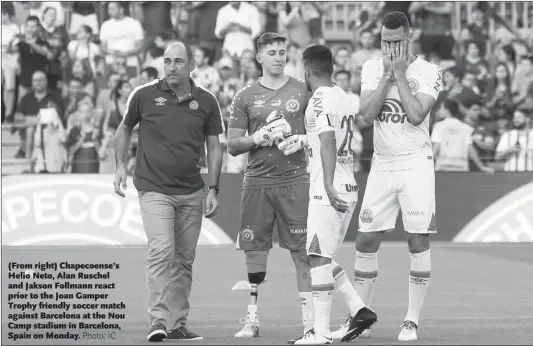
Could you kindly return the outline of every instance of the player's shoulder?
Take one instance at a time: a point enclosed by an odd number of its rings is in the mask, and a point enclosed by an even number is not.
[[[128,98],[130,100],[134,98],[138,98],[144,96],[151,95],[159,88],[161,83],[164,81],[164,77],[162,77],[146,83],[138,86],[133,89]]]
[[[254,81],[254,82],[247,85],[243,87],[235,93],[234,100],[239,100],[243,101],[249,98],[254,94],[254,90],[257,91],[258,89],[258,81]]]
[[[299,79],[292,77],[289,76],[289,80],[287,84],[289,85],[293,85],[294,87],[303,89],[303,90],[307,91],[307,87],[304,80]]]
[[[417,69],[420,73],[441,74],[441,67],[438,65],[434,63],[428,61],[419,57],[417,57],[416,61],[417,65]]]

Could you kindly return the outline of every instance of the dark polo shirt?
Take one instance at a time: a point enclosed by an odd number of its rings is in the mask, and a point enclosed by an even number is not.
[[[139,122],[139,133],[134,180],[134,184],[138,191],[145,190],[174,195],[192,194],[205,186],[200,173],[199,159],[206,140],[206,136],[217,136],[223,133],[223,124],[219,105],[213,94],[190,81],[192,87],[191,94],[179,103],[164,77],[135,88],[129,97],[123,123],[131,129]]]

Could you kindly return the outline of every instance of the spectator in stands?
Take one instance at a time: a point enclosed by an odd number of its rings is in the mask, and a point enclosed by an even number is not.
[[[149,46],[144,63],[144,67],[151,67],[155,68],[160,76],[164,76],[164,65],[163,56],[164,50],[167,45],[172,39],[172,34],[169,32],[160,32],[155,38],[151,46]]]
[[[51,7],[55,9],[57,15],[56,20],[56,26],[65,26],[65,12],[62,3],[58,1],[44,1],[42,2],[36,1],[34,2],[30,2],[30,6],[29,16],[35,16],[42,22],[44,18],[44,13],[46,9]]]
[[[483,97],[483,95],[480,90],[478,86],[478,81],[474,72],[470,71],[466,71],[463,76],[462,81],[462,85],[470,89],[475,92],[478,96]]]
[[[51,55],[50,48],[47,42],[39,36],[39,32],[40,22],[38,18],[34,16],[27,17],[24,34],[19,36],[19,40],[13,48],[13,52],[18,52],[20,65],[19,86],[18,96],[19,100],[31,90],[32,86],[32,77],[35,71],[47,71],[49,63],[48,59]]]
[[[487,85],[486,86],[487,79],[489,76],[489,65],[487,61],[480,56],[480,46],[478,42],[473,40],[466,43],[466,55],[462,58],[457,61],[457,67],[461,69],[465,72],[469,72],[474,73],[478,81],[478,85],[482,93],[485,93]]]
[[[285,6],[281,6],[281,10],[279,13],[280,30],[282,34],[286,34],[289,42],[293,42],[303,49],[307,48],[311,42],[311,36],[309,26],[309,20],[304,15],[303,2],[286,2]]]
[[[480,101],[471,101],[470,103],[464,105],[465,111],[465,115],[464,122],[473,128],[472,138],[473,144],[478,153],[481,160],[485,163],[492,161],[494,157],[494,152],[496,145],[496,132],[480,120],[482,109],[482,105]],[[470,166],[471,170],[475,164]]]
[[[322,28],[322,20],[323,14],[328,12],[331,8],[331,4],[327,2],[321,2],[316,1],[312,2],[301,2],[301,10],[302,16],[304,20],[307,24],[309,32],[310,40],[308,45],[315,44],[325,44]]]
[[[98,3],[92,2],[79,1],[75,1],[73,4],[71,17],[70,22],[69,35],[77,35],[80,29],[85,26],[90,28],[92,34],[96,35],[99,33],[99,29],[98,18],[96,8]]]
[[[63,99],[64,113],[61,119],[64,126],[66,126],[71,115],[77,111],[78,102],[87,95],[84,91],[84,85],[83,80],[77,77],[72,77],[69,81],[67,87],[67,95]]]
[[[202,87],[206,89],[215,95],[219,92],[220,86],[220,78],[219,73],[216,68],[215,68],[209,64],[209,59],[207,55],[205,50],[201,47],[197,47],[194,51],[194,55],[195,69],[191,73],[191,78],[195,81],[196,85]]]
[[[485,24],[485,20],[483,10],[477,6],[473,8],[470,19],[472,20],[470,24],[465,28],[463,30],[461,34],[461,41],[469,43],[469,42],[473,41],[477,43],[480,58],[484,58],[486,56],[487,46],[487,42],[489,39],[488,31]],[[469,47],[465,46],[467,52]]]
[[[351,52],[349,48],[345,46],[340,46],[342,47],[338,48],[335,54],[334,59],[334,71],[341,70],[350,70],[350,65],[351,63],[350,58]]]
[[[513,105],[511,91],[511,77],[506,64],[501,62],[496,65],[494,77],[489,92],[487,106],[492,115],[491,119],[509,119],[512,113]]]
[[[69,161],[71,166],[71,173],[99,173],[99,161],[98,152],[100,148],[100,141],[99,120],[91,97],[85,97],[78,102],[78,110],[75,115],[69,119],[67,145],[69,157]]]
[[[248,66],[255,64],[255,55],[254,50],[249,49],[245,49],[242,53],[238,62],[239,71],[246,70],[250,67]]]
[[[98,95],[96,103],[96,108],[100,115],[105,115],[109,107],[109,105],[113,99],[113,95],[112,91],[116,88],[116,86],[121,79],[120,75],[117,73],[112,71],[107,75],[106,84],[106,88],[100,89]]]
[[[26,94],[21,100],[16,112],[16,118],[23,118],[28,126],[19,130],[21,146],[15,157],[18,158],[32,158],[33,141],[35,130],[35,126],[38,122],[38,115],[41,109],[47,109],[54,108],[61,119],[63,113],[63,109],[60,95],[56,92],[48,89],[47,84],[47,79],[46,74],[42,71],[34,71],[32,78],[32,91]]]
[[[32,171],[36,173],[64,173],[67,160],[65,147],[66,137],[66,131],[59,114],[55,108],[44,108],[40,110],[38,117],[39,118],[34,137],[34,147],[32,153]]]
[[[452,22],[453,3],[441,1],[431,2],[421,2],[415,1],[410,3],[408,11],[412,16],[417,16],[420,22],[418,26],[421,28],[421,34],[418,40],[423,54],[427,60],[433,54],[438,55],[442,60],[453,59],[452,54],[455,40],[451,32]],[[415,37],[414,40],[418,39]]]
[[[360,77],[361,70],[364,63],[368,60],[376,58],[381,57],[381,50],[374,48],[375,37],[370,30],[364,30],[360,33],[358,42],[354,42],[354,51],[350,57],[351,71]]]
[[[222,43],[216,34],[216,28],[217,18],[219,11],[227,3],[216,1],[207,1],[203,2],[195,2],[194,15],[201,20],[197,20],[194,22],[194,26],[191,31],[194,35],[194,37],[190,37],[191,41],[205,49],[207,57],[208,57],[210,62],[216,61],[221,57],[220,52]],[[189,11],[189,16],[192,16],[193,10]],[[165,74],[160,70],[160,76]]]
[[[530,86],[533,82],[533,54],[531,54],[522,58],[513,82],[513,102],[517,105],[521,104],[525,100]]]
[[[508,44],[503,46],[498,49],[496,54],[497,56],[498,62],[506,64],[506,66],[509,71],[511,78],[514,77],[516,69],[516,52],[512,45]]]
[[[103,130],[106,134],[109,130],[114,134],[122,120],[127,106],[127,101],[128,97],[132,90],[132,88],[129,82],[125,80],[119,80],[113,92],[113,100],[108,108],[105,116]]]
[[[459,105],[455,100],[446,99],[441,103],[437,112],[439,118],[444,119],[436,123],[432,131],[431,140],[433,144],[433,153],[436,171],[460,171],[465,172],[470,170],[469,157],[480,171],[492,173],[493,169],[486,166],[481,161],[473,144],[472,137],[474,129],[469,125],[461,121],[462,116],[459,110]]]
[[[443,80],[445,88],[439,95],[439,101],[449,98],[455,100],[459,103],[461,112],[464,114],[464,105],[468,104],[472,104],[472,102],[480,102],[480,97],[471,89],[462,85],[461,82],[463,73],[458,67],[452,67],[444,71],[443,76]]]
[[[231,105],[231,103],[237,91],[241,89],[241,82],[236,76],[233,61],[228,57],[223,57],[218,63],[218,67],[220,75],[221,81],[221,87],[217,98],[220,105],[225,126],[225,130],[227,127]]]
[[[87,25],[81,25],[76,33],[76,39],[69,42],[67,49],[68,53],[68,56],[71,61],[80,60],[88,60],[90,66],[92,71],[96,72],[98,70],[97,65],[101,57],[100,47],[96,43],[92,42],[93,31],[91,27]]]
[[[94,98],[96,94],[96,90],[94,74],[90,67],[88,60],[75,60],[71,62],[70,70],[68,71],[69,79],[73,77],[77,78],[83,82],[83,92]],[[66,96],[68,92],[68,86],[65,85],[63,89],[63,96]]]
[[[504,170],[508,172],[511,171],[515,172],[518,171],[533,171],[533,129],[530,125],[531,121],[531,113],[527,113],[522,109],[518,109],[513,116],[513,127],[511,130],[504,132],[499,141],[496,151],[496,161],[505,161]]]
[[[302,51],[299,46],[295,43],[289,43],[287,46],[287,57],[288,59],[284,72],[286,76],[289,76],[297,79],[304,80],[305,76],[305,71],[302,58]]]
[[[216,37],[223,40],[223,50],[234,58],[239,58],[245,49],[255,51],[255,38],[261,33],[259,10],[254,6],[246,2],[232,1],[219,10],[216,21],[215,32]]]
[[[15,41],[20,36],[20,28],[14,21],[14,8],[12,4],[8,6],[3,2],[1,7],[2,17],[1,39],[2,51],[1,59],[2,85],[2,101],[5,107],[6,118],[11,119],[15,111],[16,100],[15,99],[16,77],[18,64],[17,60],[18,58],[16,54],[12,52],[12,47]]]
[[[110,19],[104,22],[101,27],[100,32],[101,50],[105,56],[105,61],[107,65],[111,65],[120,57],[126,59],[127,74],[129,78],[133,77],[137,74],[139,65],[138,55],[143,47],[144,33],[140,22],[124,14],[125,11],[124,4],[120,2],[108,2],[108,12]]]
[[[150,82],[158,78],[158,70],[153,67],[145,67],[145,68],[141,70],[139,81],[139,85],[142,85]]]
[[[51,7],[46,7],[43,12],[43,19],[42,23],[43,33],[43,37],[47,42],[50,48],[50,55],[48,56],[49,62],[48,73],[48,87],[52,89],[57,89],[61,86],[59,84],[62,79],[63,73],[61,59],[65,57],[65,51],[67,47],[69,38],[65,28],[57,24],[57,12],[55,8]]]

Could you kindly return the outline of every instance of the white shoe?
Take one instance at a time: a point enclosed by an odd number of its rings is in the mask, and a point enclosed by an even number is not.
[[[234,338],[252,338],[259,337],[259,322],[256,314],[248,312],[247,317],[245,318],[241,318],[240,323],[245,325],[244,326],[241,331],[235,334]]]
[[[294,344],[299,345],[311,345],[328,344],[332,344],[333,340],[332,338],[317,334],[314,330],[309,330],[311,331],[306,332],[302,337],[296,340],[295,340]]]
[[[349,316],[345,323],[337,330],[329,333],[327,336],[335,340],[339,340],[342,339],[347,332],[350,324],[350,320],[351,316],[349,314]],[[358,338],[359,339],[370,339],[371,335],[371,330],[366,328]]]
[[[410,321],[404,321],[401,326],[402,328],[400,333],[398,337],[398,341],[415,341],[418,339],[417,336],[417,329],[418,327],[414,322]]]
[[[313,329],[313,323],[306,318],[302,318],[303,323],[304,327],[303,335],[304,335],[309,331]],[[289,340],[288,344],[295,344],[296,340],[298,340],[303,337],[303,336],[297,339],[293,339]]]

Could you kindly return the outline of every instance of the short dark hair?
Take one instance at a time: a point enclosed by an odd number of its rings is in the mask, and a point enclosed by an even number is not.
[[[340,69],[342,70],[337,70],[334,74],[334,78],[337,78],[337,76],[343,74],[347,75],[349,80],[351,79],[351,74],[348,70]]]
[[[462,115],[460,111],[459,104],[458,102],[452,99],[447,98],[443,100],[441,104],[449,111],[452,116],[458,118],[462,118]]]
[[[408,32],[410,27],[408,18],[407,17],[405,13],[398,11],[393,11],[388,13],[383,17],[382,24],[385,28],[392,30],[399,29],[397,28],[403,27],[406,32]]]
[[[158,77],[158,72],[156,68],[149,66],[147,67],[146,67],[141,70],[141,74],[144,72],[146,72],[148,76],[154,79],[157,79]]]
[[[459,68],[455,66],[454,66],[445,70],[444,73],[451,73],[455,78],[459,78],[461,81],[464,75],[463,71]]]
[[[287,42],[287,38],[277,33],[271,32],[266,32],[259,37],[256,44],[258,52],[265,47],[270,44],[279,42],[281,43],[285,43]]]
[[[327,76],[331,77],[333,73],[333,56],[332,52],[328,47],[321,45],[314,45],[307,48],[303,53],[303,58],[304,66],[310,69],[313,75],[320,76]]]
[[[38,24],[40,24],[40,20],[37,16],[31,15],[27,17],[26,22],[27,23],[31,21],[33,21],[37,23]]]

